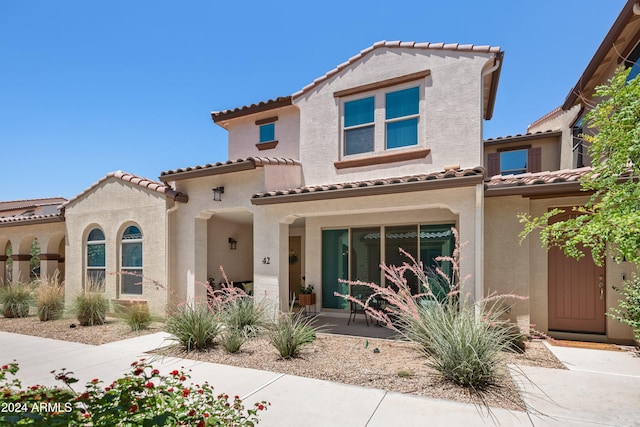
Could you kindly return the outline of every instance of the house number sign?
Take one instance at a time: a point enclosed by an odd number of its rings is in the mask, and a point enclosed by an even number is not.
[[[264,257],[262,261],[262,264],[270,264],[270,257]]]

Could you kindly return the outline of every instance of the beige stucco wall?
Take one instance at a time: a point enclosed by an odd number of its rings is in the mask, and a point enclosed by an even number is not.
[[[304,166],[305,182],[311,185],[415,174],[442,170],[444,166],[458,164],[464,167],[474,167],[482,164],[482,70],[492,54],[474,54],[450,51],[438,51],[380,48],[369,53],[361,60],[356,62],[296,99],[294,103],[300,108],[300,159]],[[390,150],[344,157],[341,152],[341,112],[343,101],[376,95],[376,114],[384,120],[384,111],[378,99],[382,100],[384,93],[415,86],[420,85],[421,94],[418,145]],[[425,159],[382,165],[336,170],[333,163],[344,158],[366,157],[427,147],[432,151]],[[429,69],[432,75],[418,81],[351,96],[343,99],[334,98],[333,92],[422,71]],[[384,126],[376,126],[376,148],[382,148]]]
[[[103,230],[106,240],[106,295],[109,299],[146,300],[151,312],[157,315],[164,315],[168,299],[167,268],[167,210],[171,205],[163,195],[115,178],[109,178],[67,205],[65,217],[68,236],[67,247],[67,258],[66,301],[69,305],[83,288],[85,277],[86,253],[86,240],[89,232],[96,227]],[[121,256],[120,242],[122,233],[130,225],[137,225],[143,234],[143,275],[148,279],[156,281],[163,286],[160,289],[149,283],[144,283],[142,295],[120,294],[120,276],[116,273],[120,270]]]
[[[580,106],[575,106],[569,110],[560,112],[548,120],[546,120],[535,126],[530,126],[526,131],[531,133],[542,132],[549,130],[561,130],[562,132],[560,147],[559,169],[569,169],[577,167],[577,152],[573,152],[573,138],[572,127],[578,119],[581,110]],[[543,166],[543,170],[546,170]]]
[[[548,333],[548,254],[541,244],[539,233],[535,232],[531,234],[520,245],[518,236],[523,227],[515,216],[519,213],[528,213],[536,217],[555,207],[569,208],[583,204],[588,200],[587,196],[538,199],[531,199],[518,196],[486,197],[485,204],[485,284],[486,292],[495,290],[500,293],[515,293],[522,296],[528,296],[530,300],[516,303],[513,307],[510,316],[522,326],[529,323],[537,330]],[[622,284],[622,275],[628,278],[636,271],[633,265],[625,262],[618,264],[609,257],[606,261],[606,308],[616,306],[620,294],[613,288]],[[633,338],[631,329],[621,323],[606,317],[606,338],[612,341],[626,342]]]
[[[229,159],[235,160],[241,158],[261,156],[299,159],[299,148],[300,126],[298,109],[294,106],[285,107],[243,117],[233,120],[229,127],[228,140],[228,147]],[[278,142],[276,148],[265,150],[259,150],[256,146],[259,142],[259,126],[255,124],[256,120],[269,118],[277,116],[278,120],[274,122],[275,138]]]

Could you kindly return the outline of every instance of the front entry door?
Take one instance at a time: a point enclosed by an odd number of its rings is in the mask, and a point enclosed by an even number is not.
[[[606,287],[605,282],[605,268],[596,266],[593,261],[589,252],[585,252],[585,256],[579,260],[565,256],[561,249],[554,247],[549,250],[548,257],[548,306],[549,330],[583,333],[604,334],[605,330]],[[564,213],[553,218],[550,222],[554,222],[568,218],[569,213]]]

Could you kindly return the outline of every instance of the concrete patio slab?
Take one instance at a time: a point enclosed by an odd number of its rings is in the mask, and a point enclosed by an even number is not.
[[[598,373],[617,375],[623,375],[640,377],[640,357],[630,351],[613,351],[589,349],[565,347],[551,345],[545,341],[544,343],[551,352],[570,370]]]

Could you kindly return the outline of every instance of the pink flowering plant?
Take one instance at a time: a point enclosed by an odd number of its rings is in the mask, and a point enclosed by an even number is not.
[[[50,388],[38,385],[23,390],[17,378],[8,379],[8,375],[15,376],[18,370],[17,364],[3,365],[0,370],[0,392],[3,396],[2,405],[6,406],[0,414],[0,425],[87,425],[98,426],[131,425],[246,426],[254,426],[259,422],[258,413],[267,408],[268,403],[260,402],[247,409],[238,395],[230,399],[228,394],[214,392],[214,388],[206,382],[194,385],[186,382],[191,377],[183,370],[174,370],[165,375],[142,359],[132,363],[130,371],[104,388],[100,379],[94,379],[86,384],[84,392],[78,394],[71,385],[79,381],[72,377],[72,373],[65,370],[54,372],[56,378],[64,383],[64,387]],[[44,400],[49,406],[39,404]],[[10,406],[3,402],[14,402]]]

